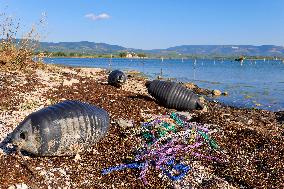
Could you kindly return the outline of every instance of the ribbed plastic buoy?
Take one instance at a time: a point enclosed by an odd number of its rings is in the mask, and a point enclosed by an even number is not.
[[[118,87],[122,85],[126,82],[126,78],[127,78],[125,74],[121,71],[119,70],[115,70],[111,72],[108,77],[108,83],[111,85]]]
[[[178,83],[174,82],[166,81],[155,80],[151,81],[147,81],[146,86],[150,95],[152,96],[159,102],[163,105],[168,108],[172,108],[178,110],[186,110],[203,109],[203,105],[200,101],[198,96],[190,90]]]
[[[42,156],[55,156],[74,155],[78,153],[82,153],[106,135],[110,125],[109,116],[107,112],[103,109],[90,104],[77,101],[71,101],[67,100],[57,104],[44,108],[27,116],[23,122],[21,122],[11,135],[11,140],[14,145],[18,146],[19,149],[23,150],[35,155]]]

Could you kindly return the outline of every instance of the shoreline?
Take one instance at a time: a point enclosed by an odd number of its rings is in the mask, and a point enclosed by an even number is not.
[[[179,81],[175,78],[169,77],[170,78],[164,77],[159,78],[159,76],[158,75],[155,79],[169,80],[172,81],[178,82],[183,84],[188,88],[192,90],[196,93],[210,98],[213,101],[217,101],[225,106],[229,106],[233,108],[244,109],[250,109],[265,110],[273,112],[284,112],[284,109],[277,108],[271,109],[273,108],[264,108],[268,106],[262,105],[262,102],[259,102],[253,99],[250,106],[246,106],[238,104],[233,105],[233,104],[228,103],[227,105],[225,102],[220,102],[217,100],[221,97],[226,96],[230,96],[230,94],[225,89],[224,91],[217,88],[202,88],[198,86],[195,82],[196,81],[183,82],[185,81]],[[90,67],[92,66],[87,67],[77,66],[70,66],[62,64],[54,63],[44,63],[47,65],[52,65],[60,67],[76,68],[80,69],[81,68],[96,69],[96,67]],[[141,71],[135,70],[121,70],[123,71],[127,74],[129,72],[131,72],[144,78],[149,80],[151,78]],[[109,72],[112,68],[97,68],[106,71],[104,72]],[[252,98],[250,97],[252,96],[246,95],[242,97],[246,99]],[[216,90],[218,94],[220,90],[221,94],[214,95],[214,91]],[[211,83],[217,83],[213,81],[212,81]]]
[[[24,158],[16,154],[8,155],[0,151],[0,157],[1,171],[0,186],[7,187],[19,183],[24,183],[29,186],[38,188],[53,187],[84,187],[145,188],[135,170],[124,171],[104,176],[100,175],[100,169],[122,162],[126,157],[131,156],[131,150],[135,145],[136,139],[132,129],[124,130],[115,122],[119,119],[131,120],[135,123],[134,130],[138,127],[144,118],[144,114],[162,114],[173,110],[165,108],[156,103],[148,94],[144,86],[145,79],[134,74],[122,88],[117,88],[107,85],[107,71],[99,68],[72,68],[64,66],[45,65],[43,69],[32,70],[32,74],[28,73],[0,71],[0,83],[2,87],[0,93],[1,100],[0,105],[1,109],[0,132],[1,141],[27,115],[41,108],[61,101],[65,99],[86,101],[104,108],[110,113],[112,123],[110,132],[102,141],[96,144],[91,152],[80,155],[79,159],[72,157],[34,158]],[[203,185],[215,188],[224,188],[253,187],[257,188],[263,186],[269,188],[280,186],[282,182],[281,153],[284,149],[282,140],[284,132],[284,113],[263,110],[245,109],[236,108],[213,102],[205,102],[207,108],[202,111],[192,111],[193,120],[199,123],[212,124],[220,132],[213,135],[226,154],[227,163],[221,165],[210,162],[198,161],[200,167],[208,167],[203,172],[207,174],[201,183],[195,183],[199,187]],[[160,177],[157,172],[151,172],[150,177],[150,184],[159,188],[185,186],[191,181],[188,177],[184,183],[173,183]]]
[[[146,60],[150,59],[148,60],[154,59],[154,60],[158,59],[162,59],[160,58],[163,57],[164,60],[181,60],[179,59],[188,60],[215,60],[219,61],[226,60],[230,60],[234,62],[238,63],[238,61],[235,61],[235,57],[231,57],[227,58],[226,57],[222,58],[218,57],[219,58],[190,58],[180,57],[182,58],[174,57],[176,58],[165,57],[161,56],[161,57],[154,57],[140,58],[136,58],[118,57],[103,57],[85,56],[51,56],[49,57],[42,57],[45,58],[68,58],[81,59],[79,58],[86,59],[129,59]],[[243,60],[246,61],[263,61],[264,59],[262,58],[257,59],[253,58],[247,58]],[[278,61],[284,61],[284,58],[275,60],[274,57],[266,58],[265,59],[265,61],[269,61],[273,60]]]

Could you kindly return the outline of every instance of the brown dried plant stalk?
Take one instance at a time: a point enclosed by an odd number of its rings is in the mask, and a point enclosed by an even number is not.
[[[26,68],[35,63],[32,59],[34,54],[35,50],[39,47],[40,35],[34,24],[29,31],[20,38],[22,39],[17,39],[18,33],[20,29],[20,22],[4,13],[0,13],[0,40],[1,38],[0,45],[0,66],[15,70]],[[39,22],[38,26],[43,26],[45,21],[45,15],[43,15]]]

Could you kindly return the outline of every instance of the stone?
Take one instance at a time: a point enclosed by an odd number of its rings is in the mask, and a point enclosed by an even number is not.
[[[204,112],[208,112],[208,107],[205,105],[203,109],[200,111]]]
[[[74,159],[76,161],[77,161],[81,160],[81,156],[78,154],[77,153]]]
[[[228,92],[226,91],[221,94],[224,96],[228,96]]]
[[[47,174],[47,171],[43,170],[38,173],[42,176],[43,176]]]
[[[253,123],[253,120],[252,119],[248,120],[248,123],[247,124],[249,125]]]
[[[202,96],[200,96],[199,99],[201,103],[205,103],[205,98]]]
[[[186,83],[184,84],[186,88],[191,89],[197,88],[196,87],[196,85],[194,83],[190,82],[191,83]]]
[[[215,96],[220,96],[222,94],[220,90],[215,89],[215,90],[212,91],[212,94]]]
[[[183,116],[185,116],[188,120],[192,119],[192,118],[194,114],[189,112],[183,111],[178,111],[175,113]]]
[[[121,118],[117,120],[117,124],[122,128],[124,129],[133,127],[133,122],[130,120],[128,120],[122,119]]]
[[[16,189],[28,189],[29,188],[25,183],[22,183],[14,185],[16,186]]]

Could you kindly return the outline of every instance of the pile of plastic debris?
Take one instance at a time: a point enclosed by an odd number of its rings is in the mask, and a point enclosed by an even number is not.
[[[209,136],[209,129],[202,125],[195,122],[190,122],[190,118],[174,112],[171,114],[153,117],[145,122],[141,124],[141,136],[143,139],[143,144],[135,152],[135,160],[129,164],[123,164],[103,169],[102,174],[107,174],[111,172],[129,168],[130,169],[136,168],[141,170],[140,177],[145,184],[147,184],[146,173],[152,165],[155,169],[160,170],[173,181],[180,180],[191,171],[190,163],[184,163],[193,161],[191,157],[207,159],[213,161],[221,161],[219,158],[209,155],[218,151],[219,147],[215,141]]]

